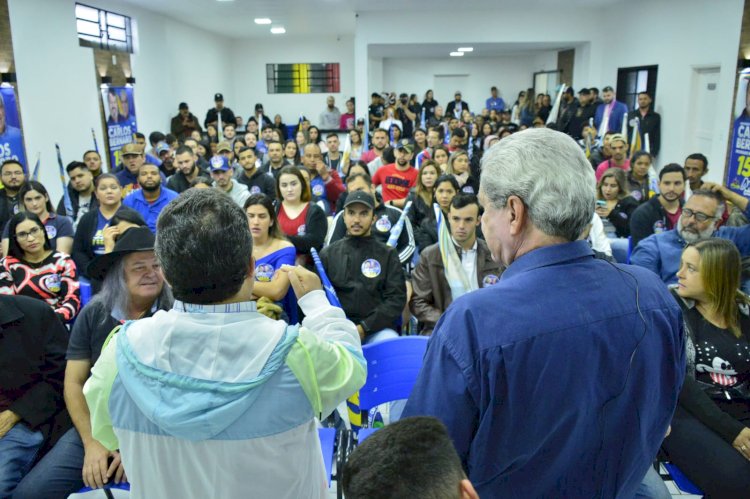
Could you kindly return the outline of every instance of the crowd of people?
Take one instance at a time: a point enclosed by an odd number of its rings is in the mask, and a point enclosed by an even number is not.
[[[27,166],[11,159],[0,165],[1,295],[23,296],[17,301],[0,300],[0,367],[0,417],[0,497],[58,498],[86,487],[132,479],[149,497],[243,496],[237,454],[244,451],[266,482],[256,485],[259,497],[317,497],[324,493],[314,446],[314,417],[323,418],[365,382],[361,346],[408,334],[433,335],[423,371],[404,414],[435,416],[444,422],[462,469],[431,485],[450,484],[460,497],[497,496],[501,491],[526,490],[529,496],[565,491],[593,491],[614,497],[623,491],[661,498],[669,495],[650,464],[659,448],[710,496],[741,497],[750,489],[750,317],[742,259],[750,255],[749,200],[720,185],[703,181],[709,162],[700,152],[656,170],[661,124],[650,93],[640,92],[635,110],[616,100],[614,88],[566,90],[558,96],[522,91],[511,105],[494,88],[475,114],[458,90],[444,108],[432,95],[373,93],[367,117],[355,117],[353,98],[341,114],[330,95],[315,125],[303,116],[294,128],[266,115],[260,102],[246,121],[226,106],[219,92],[203,123],[181,102],[168,132],[137,133],[119,152],[119,163],[106,170],[98,151],[86,151],[66,167],[69,181],[56,209],[45,185],[29,177]],[[628,404],[638,407],[648,424],[616,438],[601,426],[595,439],[587,432],[601,424],[599,412],[576,421],[575,408],[587,403],[634,427]],[[590,394],[591,380],[622,361],[626,352],[625,384]],[[316,251],[342,309],[328,306],[314,271]],[[518,456],[545,432],[559,457]],[[610,341],[592,331],[630,331],[616,343],[609,357],[596,358],[599,343]],[[603,364],[572,367],[564,361],[573,345]],[[659,376],[651,396],[638,391],[630,370]],[[375,497],[356,490],[365,457],[349,464],[351,497]],[[554,335],[562,326],[579,336],[556,339],[542,349],[528,333]],[[571,460],[600,473],[587,484],[569,468]],[[554,398],[526,369],[555,378]],[[613,249],[625,246],[631,266],[616,266]],[[206,476],[190,474],[206,465],[204,451],[218,458]],[[502,386],[485,386],[487,373],[504,372]],[[247,328],[264,332],[248,343],[240,337]],[[618,301],[634,289],[636,301],[621,309]],[[502,400],[510,412],[482,412]],[[585,302],[590,312],[568,311],[574,301]],[[564,243],[564,258],[549,250]],[[236,474],[230,481],[201,479]],[[546,401],[534,409],[528,400]]]

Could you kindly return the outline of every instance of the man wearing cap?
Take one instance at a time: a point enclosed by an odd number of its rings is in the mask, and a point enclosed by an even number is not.
[[[169,145],[163,141],[157,144],[155,150],[160,161],[159,170],[167,177],[175,173],[173,152]]]
[[[64,434],[56,444],[19,484],[15,497],[26,499],[42,499],[67,497],[85,485],[96,488],[126,479],[117,446],[110,449],[106,440],[101,440],[93,435],[92,416],[97,416],[96,407],[89,408],[84,397],[84,386],[101,354],[103,346],[113,329],[125,322],[149,317],[158,311],[171,308],[172,298],[154,253],[154,236],[145,226],[129,229],[119,237],[111,252],[96,257],[88,266],[88,274],[98,280],[104,280],[103,289],[78,315],[67,345],[64,391],[65,402],[74,426]]]
[[[356,324],[362,343],[370,343],[399,336],[392,328],[399,318],[406,303],[406,293],[405,278],[396,250],[385,245],[371,235],[371,227],[374,221],[374,199],[370,193],[363,191],[357,191],[349,194],[344,205],[344,221],[348,236],[333,243],[322,250],[320,257],[347,317]]]
[[[251,196],[246,185],[238,182],[233,177],[233,171],[229,164],[228,160],[223,156],[219,155],[213,157],[210,161],[210,171],[211,177],[214,181],[213,186],[231,197],[240,207],[244,207],[244,202]]]
[[[178,193],[162,186],[162,175],[158,168],[154,165],[145,162],[138,170],[138,182],[140,189],[126,196],[123,201],[123,206],[131,208],[139,213],[143,218],[152,232],[156,231],[156,222],[161,211],[170,201],[178,196]]]
[[[628,157],[628,145],[627,140],[622,134],[616,133],[610,137],[609,146],[612,156],[598,165],[596,171],[596,180],[598,181],[607,169],[612,168],[619,168],[627,172],[630,170],[630,160]]]
[[[498,88],[494,85],[491,89],[491,97],[486,100],[485,108],[489,111],[494,110],[500,113],[505,109],[505,103],[503,99],[498,95]]]
[[[254,109],[254,113],[247,121],[247,127],[250,132],[250,125],[251,121],[254,121],[256,125],[256,129],[251,131],[257,132],[257,128],[262,120],[262,128],[271,127],[273,124],[270,118],[264,114],[264,108],[262,103],[256,103]]]
[[[142,147],[133,143],[123,145],[120,154],[124,168],[115,174],[122,188],[124,198],[131,192],[140,189],[140,185],[138,181],[139,170],[142,165],[146,164]],[[166,179],[157,168],[165,183]]]
[[[235,159],[233,149],[231,145],[228,141],[223,141],[218,143],[216,150],[216,155],[221,156],[227,159],[229,165],[233,166]]]
[[[396,162],[382,166],[375,173],[372,178],[374,185],[382,185],[382,195],[384,204],[403,208],[410,190],[416,185],[416,181],[419,171],[410,164],[413,155],[414,145],[410,139],[404,139],[399,142],[395,152],[396,158]]]
[[[335,100],[333,96],[328,96],[326,100],[327,107],[320,113],[318,126],[322,129],[329,130],[338,129],[341,115],[340,111],[335,105]]]
[[[222,124],[229,123],[236,124],[235,116],[231,109],[224,106],[224,98],[222,93],[216,93],[214,97],[215,107],[208,110],[204,122],[204,126],[207,127],[211,125],[218,128],[218,120],[221,119]]]
[[[276,196],[276,187],[274,178],[268,173],[263,171],[256,166],[258,158],[254,149],[250,147],[243,147],[239,152],[239,158],[238,162],[241,168],[236,179],[241,185],[245,185],[250,195],[262,193],[274,200]],[[240,206],[244,206],[244,201]]]
[[[472,194],[458,193],[451,201],[448,217],[452,247],[443,247],[438,243],[429,246],[422,251],[420,259],[412,275],[413,294],[410,303],[410,309],[420,324],[420,334],[430,335],[438,320],[454,299],[450,285],[446,277],[445,260],[451,265],[451,256],[444,257],[443,252],[450,252],[458,258],[452,261],[460,262],[460,266],[454,266],[452,272],[464,278],[470,287],[466,291],[488,287],[498,282],[502,269],[500,265],[492,260],[492,256],[486,242],[477,237],[477,229],[481,221],[482,211],[476,196]]]
[[[445,110],[446,114],[450,117],[454,117],[460,120],[462,116],[463,110],[469,111],[469,106],[467,102],[462,101],[462,96],[461,92],[457,90],[454,95],[454,101],[449,102]]]
[[[179,111],[177,115],[171,119],[170,129],[172,134],[179,139],[183,140],[191,136],[192,132],[195,131],[202,132],[202,129],[196,116],[190,113],[187,103],[181,102],[179,105]]]

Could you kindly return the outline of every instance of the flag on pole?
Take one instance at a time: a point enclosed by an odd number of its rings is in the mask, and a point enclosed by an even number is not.
[[[55,146],[57,154],[61,184],[62,184],[63,196],[65,210],[68,217],[74,217],[72,203],[70,197],[67,187],[65,178],[65,174],[61,152],[59,144],[56,143]]]
[[[93,127],[92,126],[91,130],[93,141],[94,146],[94,150],[99,154],[99,152],[97,140],[95,132]]]
[[[628,133],[627,135],[628,121],[628,113],[624,113],[621,129],[621,135],[627,139]]]
[[[40,152],[38,152],[37,157],[37,158],[34,169],[32,174],[31,179],[35,181],[38,181],[38,177],[40,164]]]
[[[639,119],[633,119],[632,122],[633,130],[630,142],[630,158],[632,159],[633,155],[638,151],[642,150],[642,145],[639,127]]]
[[[563,94],[567,87],[566,84],[561,84],[553,106],[551,110],[547,119],[546,124],[555,123],[557,122],[560,109],[560,105]]]
[[[421,118],[420,125],[421,123],[421,128],[426,131],[426,111],[424,107],[422,107],[421,114]]]
[[[365,118],[364,127],[362,135],[362,139],[363,143],[362,148],[362,154],[363,154],[369,150],[369,123],[367,118]]]
[[[223,140],[222,137],[222,129],[223,131],[221,114],[220,110],[217,114],[218,121],[217,130],[217,141],[220,142]]]

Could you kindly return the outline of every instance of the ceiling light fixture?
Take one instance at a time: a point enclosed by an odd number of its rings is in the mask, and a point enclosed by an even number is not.
[[[254,20],[255,24],[262,25],[267,25],[272,23],[272,20],[269,18],[255,18]]]
[[[282,26],[275,26],[277,27],[272,27],[270,30],[272,34],[284,34],[286,33],[286,29]]]
[[[459,53],[460,52],[473,52],[473,47],[462,47],[458,48]]]
[[[456,52],[450,52],[450,56],[455,57],[459,57],[464,56],[464,52],[454,51]]]

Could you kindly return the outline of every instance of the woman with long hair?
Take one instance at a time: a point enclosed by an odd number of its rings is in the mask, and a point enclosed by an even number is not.
[[[625,172],[619,168],[608,168],[597,184],[597,204],[595,210],[604,223],[605,231],[611,238],[613,234],[619,238],[626,238],[630,236],[630,219],[632,214],[638,206],[638,202],[630,195]]]
[[[631,168],[627,173],[628,184],[631,196],[641,203],[646,201],[655,194],[651,192],[651,189],[649,176],[652,170],[653,157],[647,151],[638,151],[631,157]]]
[[[318,249],[322,247],[327,231],[327,219],[324,211],[313,202],[309,184],[298,167],[289,166],[282,168],[276,181],[277,197],[281,202],[277,204],[277,216],[279,227],[296,249],[297,263],[309,266],[312,262],[309,252],[313,248]]]
[[[328,152],[327,145],[325,141],[321,136],[320,129],[316,126],[310,126],[307,131],[308,137],[307,143],[316,144],[320,147],[322,153],[324,154]]]
[[[350,166],[359,160],[363,152],[362,147],[363,147],[362,136],[361,132],[355,128],[354,128],[349,131],[349,140],[348,145],[344,150],[342,162],[342,170],[344,178],[349,175]]]
[[[295,140],[289,138],[284,144],[283,150],[284,160],[287,164],[291,166],[297,166],[300,162],[300,155],[299,151],[300,149]]]
[[[740,291],[741,257],[735,245],[726,239],[710,238],[689,244],[682,253],[677,286],[671,289],[682,310],[686,334],[687,372],[671,426],[671,431],[662,446],[669,458],[707,497],[734,498],[747,498],[750,490],[750,297]]]
[[[460,190],[460,186],[453,175],[447,174],[438,177],[435,183],[435,185],[432,203],[438,205],[443,214],[444,220],[447,220],[451,201]],[[415,240],[420,252],[429,246],[438,242],[437,220],[433,209],[431,208],[429,218],[425,217],[419,227],[419,230],[415,230]]]
[[[470,169],[470,161],[468,153],[464,150],[458,149],[450,155],[446,171],[447,174],[453,175],[459,185],[461,192],[472,194],[477,194],[479,189],[479,180],[472,175]]]
[[[19,189],[18,196],[22,205],[22,210],[36,214],[42,222],[49,237],[51,250],[71,254],[73,245],[74,230],[72,217],[56,214],[46,189],[40,182],[29,180]],[[8,251],[10,233],[4,229],[2,239],[2,247],[4,256]]]
[[[272,199],[263,194],[253,194],[245,201],[244,208],[253,240],[253,256],[255,260],[255,281],[253,289],[253,294],[258,297],[264,297],[276,302],[281,302],[292,324],[297,323],[297,304],[293,292],[290,293],[290,283],[286,272],[278,272],[283,265],[295,265],[296,251],[294,245],[288,241],[280,229]]]
[[[0,261],[0,294],[21,295],[43,300],[51,306],[60,320],[65,323],[74,319],[80,308],[78,277],[75,264],[69,255],[52,249],[47,232],[39,217],[34,212],[22,211],[13,216],[8,223],[8,229],[10,234],[8,255]]]
[[[446,174],[447,172],[448,165],[450,154],[447,148],[443,144],[435,147],[433,151],[432,158],[439,170],[440,175]]]
[[[524,102],[519,111],[519,125],[527,127],[527,128],[532,126],[534,118],[537,113],[534,89],[529,87],[526,92]]]
[[[409,193],[409,198],[412,202],[412,206],[408,213],[411,224],[415,232],[418,231],[423,220],[432,216],[432,205],[434,198],[435,183],[439,175],[439,170],[433,160],[424,160],[419,170],[415,188]]]
[[[439,105],[438,101],[434,99],[434,92],[430,89],[425,92],[424,99],[422,103],[422,107],[425,113],[425,121],[426,121],[433,117],[435,112],[435,108]],[[421,115],[420,118],[421,121]]]

